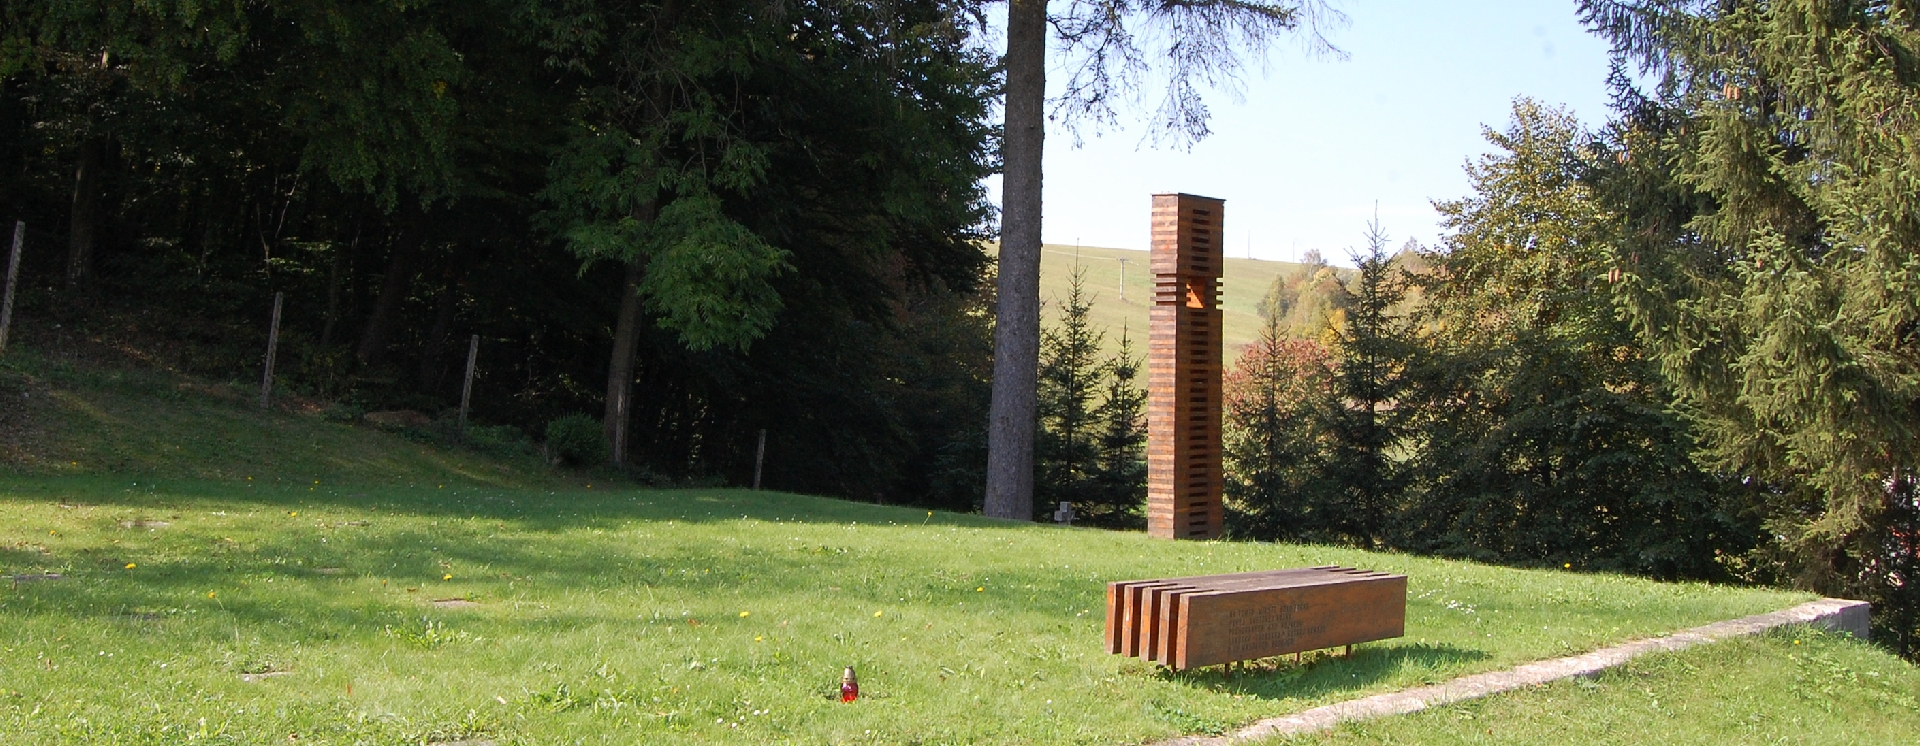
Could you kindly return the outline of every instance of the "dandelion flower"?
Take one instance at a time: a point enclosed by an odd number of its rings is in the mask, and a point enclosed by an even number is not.
[[[976,592],[984,592],[984,586],[982,586],[976,588]]]
[[[130,562],[125,565],[125,569],[132,569],[136,568],[137,564],[132,562]]]
[[[211,591],[207,593],[207,597],[211,599],[216,597],[217,592]]]
[[[1570,569],[1571,566],[1570,563],[1564,563],[1563,565],[1563,569]]]
[[[447,580],[451,580],[453,576],[450,574],[446,574],[444,575],[443,576],[443,581]]]
[[[882,611],[876,611],[873,616],[877,618],[882,616],[884,612]]]
[[[756,636],[754,639],[755,642],[760,642],[764,640],[764,636]]]
[[[750,615],[750,611],[742,611],[739,613],[739,617],[744,618]]]

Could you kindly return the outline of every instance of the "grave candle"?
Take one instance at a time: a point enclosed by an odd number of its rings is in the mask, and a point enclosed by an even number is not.
[[[859,690],[854,667],[849,666],[844,669],[841,685],[841,702],[846,703],[854,702],[858,698]]]

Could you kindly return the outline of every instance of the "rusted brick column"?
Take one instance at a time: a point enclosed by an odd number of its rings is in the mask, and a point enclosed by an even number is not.
[[[1148,532],[1158,538],[1208,539],[1219,536],[1223,520],[1221,459],[1222,337],[1219,282],[1223,265],[1222,236],[1223,200],[1183,194],[1165,194],[1153,196],[1151,269],[1156,289],[1150,315],[1148,437]]]

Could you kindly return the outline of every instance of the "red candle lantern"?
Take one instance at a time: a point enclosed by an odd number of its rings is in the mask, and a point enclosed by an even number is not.
[[[859,690],[854,667],[849,666],[844,669],[840,690],[842,703],[854,702],[858,697]]]

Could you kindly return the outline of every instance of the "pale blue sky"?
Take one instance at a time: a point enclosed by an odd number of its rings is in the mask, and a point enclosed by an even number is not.
[[[1045,242],[1142,249],[1148,246],[1149,195],[1159,192],[1185,192],[1227,199],[1226,223],[1229,255],[1290,260],[1315,247],[1339,264],[1359,244],[1375,208],[1394,248],[1410,236],[1431,245],[1441,232],[1431,200],[1459,198],[1470,188],[1462,164],[1489,150],[1481,125],[1505,128],[1512,100],[1519,95],[1570,108],[1591,127],[1607,119],[1606,45],[1579,26],[1572,0],[1488,1],[1348,0],[1340,3],[1351,24],[1332,33],[1333,42],[1351,56],[1345,61],[1309,59],[1289,43],[1271,53],[1265,76],[1255,71],[1245,79],[1242,102],[1217,92],[1209,97],[1214,134],[1185,153],[1152,148],[1137,115],[1123,121],[1126,127],[1073,148],[1069,134],[1050,128],[1045,165]],[[1065,77],[1058,69],[1050,71],[1050,83]]]

